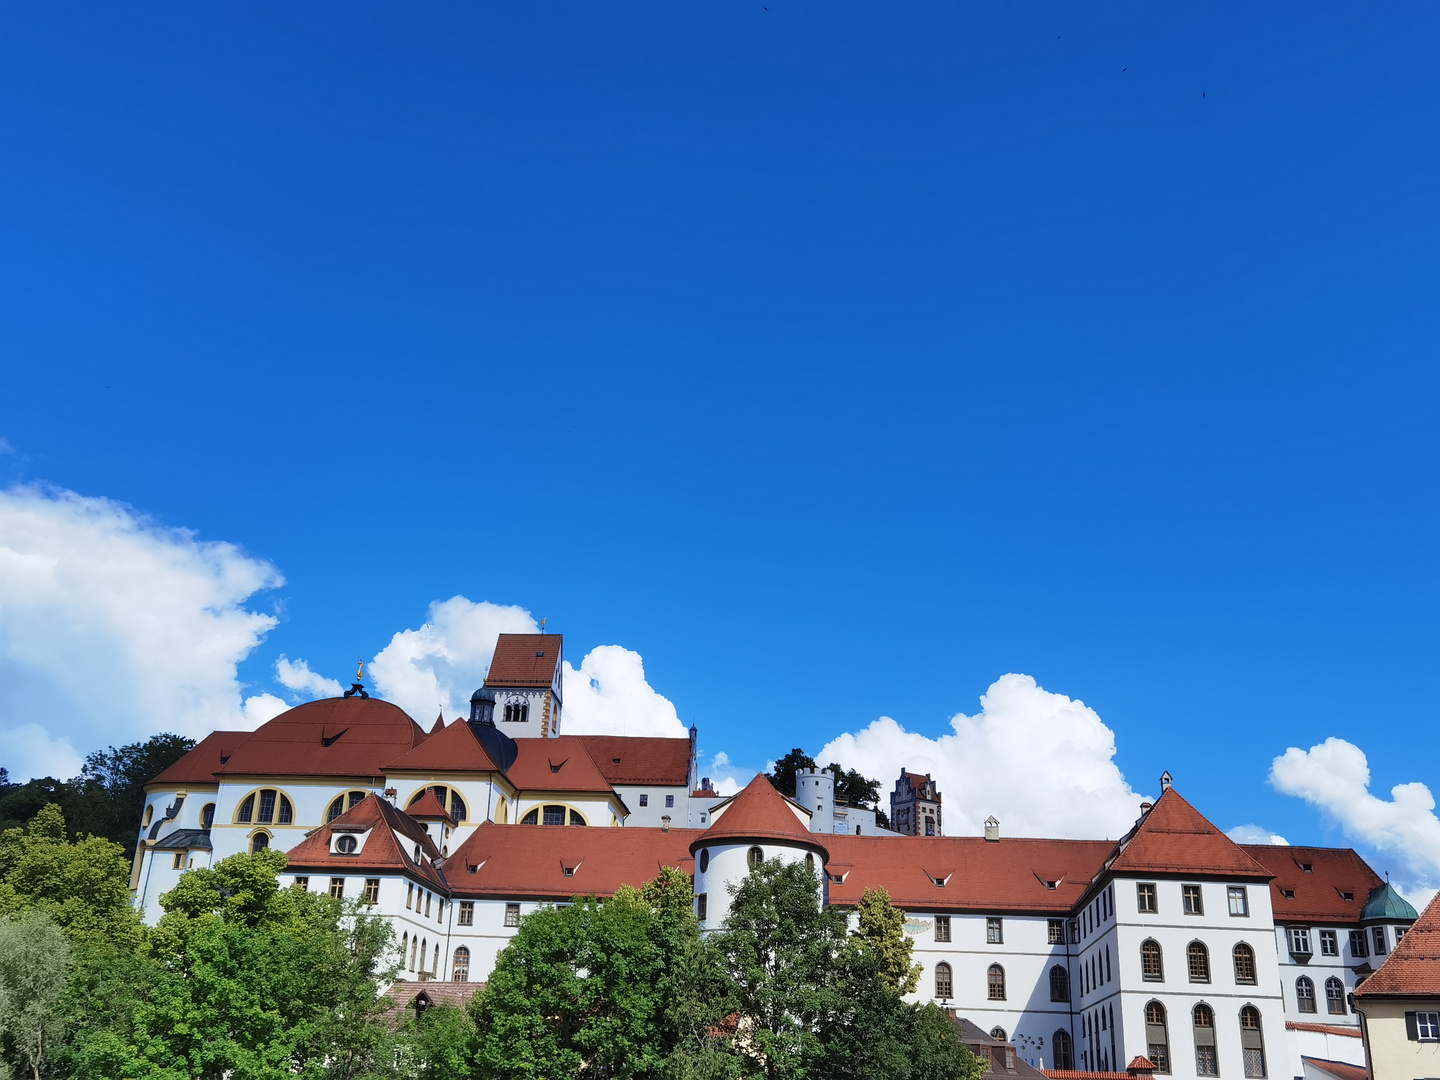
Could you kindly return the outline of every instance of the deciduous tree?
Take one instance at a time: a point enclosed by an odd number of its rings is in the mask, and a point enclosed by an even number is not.
[[[887,890],[878,885],[864,891],[858,905],[858,929],[855,934],[858,945],[876,956],[881,977],[891,990],[903,996],[915,991],[924,965],[912,964],[913,941],[905,931],[905,913],[892,904]]]
[[[57,1006],[65,989],[72,962],[72,950],[66,935],[46,913],[33,909],[16,918],[0,917],[0,1041],[33,1080],[40,1080],[43,1066],[52,1058],[64,1026]]]

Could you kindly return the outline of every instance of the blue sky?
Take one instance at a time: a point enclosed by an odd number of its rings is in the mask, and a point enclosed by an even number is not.
[[[286,581],[244,602],[281,620],[238,668],[248,692],[272,691],[281,653],[339,679],[449,596],[521,606],[565,633],[569,656],[614,643],[641,654],[649,683],[733,760],[755,766],[797,744],[813,749],[882,715],[933,737],[1008,671],[1089,705],[1116,734],[1118,768],[1150,795],[1162,770],[1220,825],[1256,821],[1296,841],[1347,842],[1334,818],[1266,785],[1273,757],[1336,735],[1364,751],[1381,799],[1395,783],[1437,783],[1433,756],[1436,569],[1435,441],[1440,73],[1433,62],[1436,10],[1422,5],[1107,5],[747,5],[192,6],[12,8],[0,15],[0,358],[0,478],[111,499],[274,564]],[[49,719],[16,693],[0,700],[0,724]]]

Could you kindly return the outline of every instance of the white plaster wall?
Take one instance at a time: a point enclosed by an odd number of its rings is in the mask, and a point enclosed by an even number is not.
[[[805,862],[809,850],[775,841],[745,841],[738,843],[709,844],[695,849],[694,893],[707,895],[707,916],[701,925],[703,930],[712,931],[722,928],[729,913],[731,897],[727,886],[739,884],[749,873],[748,853],[752,847],[760,847],[764,859],[779,858],[786,864]],[[828,903],[828,888],[819,855],[813,855],[815,870],[821,881],[822,903]],[[709,854],[707,869],[701,871],[702,851]]]
[[[1295,1022],[1359,1027],[1359,1018],[1349,1008],[1348,996],[1355,988],[1357,979],[1351,967],[1364,963],[1377,967],[1384,957],[1374,958],[1373,953],[1373,937],[1370,928],[1364,929],[1371,954],[1368,958],[1353,956],[1349,935],[1353,927],[1309,925],[1312,953],[1307,963],[1291,953],[1286,924],[1274,927],[1273,938],[1278,960],[1282,995],[1286,1011],[1286,1019]],[[1341,980],[1346,995],[1343,1013],[1329,1013],[1325,992],[1326,980],[1333,977]],[[1315,985],[1316,1009],[1314,1013],[1300,1013],[1296,982],[1302,977],[1309,977]],[[1332,930],[1337,936],[1338,956],[1322,956],[1320,934],[1321,929]],[[1393,939],[1387,939],[1387,945],[1393,944]]]
[[[630,826],[661,828],[663,816],[669,815],[671,828],[689,828],[688,790],[684,785],[636,785],[615,785],[615,790],[631,813],[624,823]],[[641,806],[641,795],[647,796],[647,806]],[[666,797],[673,799],[673,806],[666,807]]]

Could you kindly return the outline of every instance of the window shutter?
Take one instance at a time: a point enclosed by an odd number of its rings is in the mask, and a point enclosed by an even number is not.
[[[1194,1028],[1194,1036],[1196,1044],[1200,1046],[1215,1046],[1215,1035],[1213,1027],[1197,1027]]]
[[[1242,1048],[1247,1049],[1255,1049],[1257,1050],[1262,1048],[1261,1033],[1258,1029],[1252,1028],[1241,1028],[1241,1040]]]
[[[1146,1027],[1148,1044],[1157,1045],[1164,1045],[1167,1041],[1166,1026],[1163,1024],[1157,1024],[1147,1023]]]
[[[1411,1041],[1419,1041],[1417,1022],[1417,1014],[1413,1012],[1404,1013],[1407,1037]]]

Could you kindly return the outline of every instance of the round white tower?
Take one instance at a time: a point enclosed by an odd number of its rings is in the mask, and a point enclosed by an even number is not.
[[[835,776],[828,769],[801,769],[797,775],[796,801],[812,814],[809,827],[811,832],[829,834],[834,833],[834,794]]]

